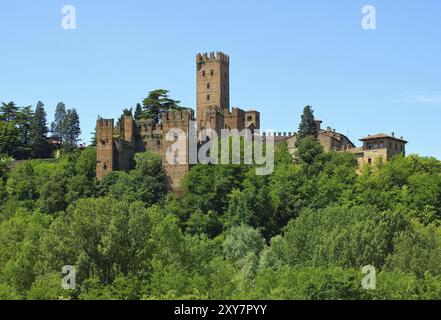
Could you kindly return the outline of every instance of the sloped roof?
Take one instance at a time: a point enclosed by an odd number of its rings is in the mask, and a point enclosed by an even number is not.
[[[380,134],[370,135],[368,136],[360,139],[360,141],[366,141],[375,139],[386,138],[393,139],[399,141],[401,141],[405,143],[408,143],[408,141],[404,140],[404,139],[382,133],[378,133]]]

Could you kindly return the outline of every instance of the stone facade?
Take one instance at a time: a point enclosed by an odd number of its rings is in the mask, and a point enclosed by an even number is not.
[[[357,160],[359,165],[366,164],[371,164],[375,163],[379,158],[384,163],[392,159],[396,155],[401,154],[405,154],[405,147],[408,142],[401,137],[399,138],[395,137],[395,134],[388,135],[382,133],[374,135],[370,135],[359,140],[363,142],[363,147],[350,149],[349,152],[353,153],[357,156]]]
[[[196,87],[197,105],[196,109],[197,127],[198,132],[202,129],[209,128],[216,130],[219,134],[221,129],[237,129],[240,131],[247,128],[254,130],[260,129],[260,112],[253,110],[246,111],[239,108],[233,108],[230,110],[229,64],[230,60],[229,56],[221,52],[212,52],[209,54],[205,53],[196,55]]]
[[[318,140],[323,147],[325,152],[336,151],[347,151],[355,148],[355,145],[344,135],[329,127],[328,126],[326,130],[321,128],[322,121],[316,119],[316,124],[318,132]],[[295,133],[288,133],[288,135],[285,134],[277,136],[275,138],[276,143],[284,142],[286,141],[289,152],[294,155],[296,148],[297,137]]]
[[[151,119],[135,120],[130,116],[125,116],[120,124],[114,128],[114,119],[101,119],[97,120],[96,134],[97,138],[96,148],[97,152],[97,179],[101,180],[109,173],[113,171],[123,170],[127,171],[134,167],[134,155],[138,152],[152,151],[161,155],[165,171],[168,177],[170,185],[175,193],[181,194],[180,182],[189,169],[188,161],[184,164],[169,164],[166,160],[166,153],[169,147],[172,142],[168,141],[166,136],[170,129],[179,129],[186,133],[189,133],[190,121],[194,121],[194,112],[190,109],[171,111],[162,113],[161,122],[155,122]],[[188,142],[185,142],[184,150],[188,150]],[[188,158],[188,152],[184,155]]]

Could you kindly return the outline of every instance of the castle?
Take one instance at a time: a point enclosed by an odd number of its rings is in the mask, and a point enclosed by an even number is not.
[[[163,111],[159,120],[149,119],[135,119],[131,116],[124,116],[120,124],[116,127],[113,119],[98,119],[96,127],[96,149],[97,157],[96,176],[99,181],[110,172],[120,170],[129,170],[133,168],[134,164],[133,158],[135,153],[149,150],[160,154],[163,160],[163,165],[173,191],[179,195],[182,194],[181,181],[190,168],[190,164],[169,164],[166,160],[166,151],[173,142],[167,141],[166,134],[170,129],[180,129],[186,133],[190,132],[192,123],[196,120],[196,137],[202,129],[210,128],[219,133],[221,129],[249,129],[253,132],[260,129],[260,112],[253,110],[245,110],[238,108],[230,108],[229,63],[229,56],[221,52],[196,55],[196,93],[197,99],[196,118],[192,109]],[[316,121],[319,134],[318,139],[323,146],[325,151],[346,151],[354,153],[357,157],[359,163],[371,163],[377,158],[387,161],[399,153],[405,153],[405,146],[407,142],[402,138],[396,138],[394,134],[390,135],[380,134],[363,138],[363,147],[358,148],[344,135],[330,128],[321,129],[321,121]],[[290,152],[294,154],[297,138],[294,132],[283,133],[279,132],[274,134],[275,144],[286,143]],[[185,149],[189,149],[189,144],[186,140]]]

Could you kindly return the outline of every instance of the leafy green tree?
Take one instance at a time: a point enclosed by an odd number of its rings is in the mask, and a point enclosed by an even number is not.
[[[5,103],[3,101],[0,107],[0,121],[5,122],[14,122],[17,120],[19,109],[14,102]]]
[[[256,284],[250,295],[255,299],[299,300],[362,300],[367,298],[367,291],[361,287],[361,274],[352,269],[344,269],[336,267],[324,268],[296,268],[284,267],[277,271],[269,269],[264,270],[259,273],[256,280]]]
[[[116,172],[112,175],[106,176],[100,184],[101,194],[111,196],[115,198],[132,202],[135,201],[141,201],[149,206],[163,199],[169,189],[168,181],[162,166],[162,161],[159,155],[150,152],[135,154],[135,169],[128,173],[124,172]]]
[[[307,137],[299,139],[297,142],[297,148],[295,154],[296,158],[298,159],[299,163],[303,164],[307,166],[317,165],[323,153],[323,146],[319,143],[315,137],[311,136],[307,136]]]
[[[0,283],[0,300],[4,301],[5,300],[21,300],[22,298],[19,294],[14,288],[10,286],[5,283]]]
[[[69,298],[69,292],[62,288],[61,284],[62,280],[60,272],[47,273],[49,274],[41,275],[37,276],[31,287],[27,293],[27,300],[65,300]]]
[[[409,221],[399,213],[385,212],[380,212],[373,207],[354,207],[350,208],[338,207],[328,207],[328,208],[316,211],[307,209],[296,219],[291,221],[286,228],[282,239],[275,242],[274,252],[265,254],[273,257],[277,256],[278,261],[273,261],[268,265],[282,265],[297,266],[297,265],[322,267],[327,266],[338,266],[344,268],[358,268],[365,265],[373,265],[377,268],[382,268],[390,251],[394,244],[395,236],[409,227]]]
[[[388,258],[387,265],[389,270],[399,270],[406,273],[412,273],[419,277],[423,277],[427,273],[428,273],[434,276],[441,276],[441,271],[440,267],[441,259],[441,229],[432,225],[424,227],[416,222],[412,228],[404,231],[397,235],[394,240],[394,251]]]
[[[271,176],[268,190],[273,210],[272,213],[271,219],[275,224],[275,233],[278,234],[281,228],[285,226],[290,220],[295,218],[299,215],[303,208],[307,207],[308,203],[309,195],[312,191],[310,189],[310,185],[307,178],[299,165],[287,164],[278,165]]]
[[[19,137],[19,131],[13,122],[5,122],[1,121],[0,124],[0,153],[10,156],[15,156],[20,142]]]
[[[4,133],[0,133],[5,139],[10,135],[15,134],[15,130],[17,130],[17,137],[10,136],[10,141],[7,146],[5,141],[3,142],[5,150],[0,149],[0,153],[4,153],[14,151],[9,155],[13,155],[16,158],[21,159],[25,159],[30,157],[31,148],[29,144],[29,134],[31,122],[33,118],[33,112],[30,106],[19,108],[12,102],[6,104],[4,102],[0,108],[0,120],[2,127],[0,131],[4,131]],[[13,131],[12,127],[16,128]]]
[[[7,191],[10,197],[18,201],[31,201],[37,199],[36,180],[36,175],[33,167],[31,163],[24,163],[17,166],[10,176],[7,181]]]
[[[150,270],[149,259],[151,255],[149,238],[151,225],[148,213],[141,203],[130,204],[110,198],[102,198],[98,199],[81,199],[68,208],[65,215],[60,216],[51,226],[49,231],[42,241],[42,249],[45,257],[42,266],[44,273],[61,270],[63,265],[75,265],[77,270],[77,280],[79,287],[86,278],[98,277],[101,283],[110,285],[119,274],[127,275],[131,272],[146,276]]]
[[[259,231],[250,227],[245,225],[240,225],[242,226],[234,227],[227,232],[223,247],[224,253],[227,258],[232,261],[234,266],[243,272],[244,276],[249,279],[252,279],[257,271],[258,263],[258,258],[260,253],[264,247],[265,241]]]
[[[41,214],[37,212],[32,212],[22,209],[17,209],[14,216],[0,223],[0,283],[6,284],[12,288],[11,292],[16,292],[22,296],[24,296],[34,282],[35,278],[38,273],[37,262],[40,256],[39,245],[41,237],[47,229],[51,221],[50,217]]]
[[[242,165],[195,165],[184,178],[182,183],[185,193],[184,200],[184,205],[188,212],[188,216],[197,210],[205,213],[211,210],[221,216],[227,210],[229,202],[228,194],[233,190],[239,188],[244,179],[244,176],[248,168]]]

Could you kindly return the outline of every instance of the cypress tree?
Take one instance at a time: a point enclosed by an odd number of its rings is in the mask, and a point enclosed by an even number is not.
[[[54,120],[51,125],[51,127],[52,137],[59,140],[62,143],[64,139],[65,132],[64,127],[66,115],[66,110],[65,105],[63,102],[59,102],[56,107]]]
[[[312,107],[308,105],[304,109],[303,113],[301,117],[301,121],[299,126],[298,137],[299,139],[304,138],[309,136],[318,137],[318,131],[313,112]]]
[[[29,132],[29,142],[31,149],[31,156],[34,158],[45,158],[49,156],[50,150],[48,141],[47,136],[48,130],[47,126],[46,113],[44,109],[44,105],[40,100],[37,104],[34,115],[31,121]]]
[[[69,109],[66,114],[63,125],[63,130],[65,134],[64,136],[63,147],[66,150],[71,150],[76,147],[81,133],[79,116],[76,109]]]

